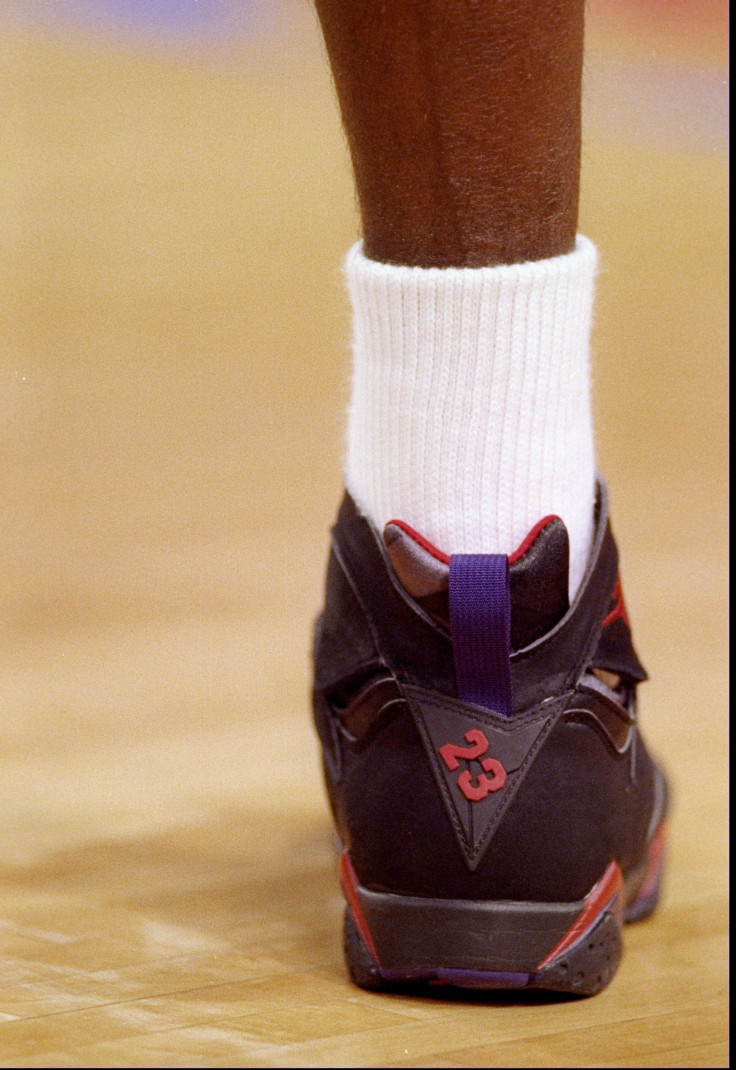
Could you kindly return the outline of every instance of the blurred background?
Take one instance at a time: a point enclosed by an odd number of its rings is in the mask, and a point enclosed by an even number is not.
[[[250,923],[234,904],[247,901],[274,948],[306,968],[340,968],[327,821],[308,706],[310,628],[319,606],[328,531],[339,497],[350,327],[339,267],[359,228],[348,159],[315,14],[306,0],[5,0],[0,7],[0,546],[2,725],[0,800],[4,828],[0,865],[18,980],[0,1011],[14,1020],[37,1012],[18,994],[42,983],[50,1011],[81,1007],[77,973],[124,946],[147,962],[152,948],[135,935],[140,916],[152,917],[230,942]],[[654,680],[643,702],[647,734],[671,770],[677,793],[670,900],[683,916],[715,917],[725,901],[726,562],[727,4],[721,0],[589,0],[585,78],[581,229],[599,245],[602,263],[594,338],[596,415],[600,466],[609,479],[628,602],[642,656]],[[305,930],[295,934],[278,903],[286,876],[318,886],[321,904],[293,907]],[[208,911],[166,899],[174,871],[179,888],[207,896]],[[65,939],[42,946],[22,933],[50,927]],[[182,950],[172,929],[152,946],[158,955]],[[85,907],[87,959],[72,957]]]

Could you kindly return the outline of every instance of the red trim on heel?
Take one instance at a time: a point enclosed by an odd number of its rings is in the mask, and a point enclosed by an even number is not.
[[[558,956],[570,947],[592,924],[617,894],[621,896],[624,886],[623,875],[618,863],[612,861],[601,878],[593,887],[586,897],[581,913],[564,936],[536,967],[535,972],[550,964]]]
[[[380,965],[374,943],[367,924],[358,893],[358,879],[349,856],[347,849],[343,849],[340,858],[340,875],[344,893],[350,910],[359,932],[367,948],[377,965]]]

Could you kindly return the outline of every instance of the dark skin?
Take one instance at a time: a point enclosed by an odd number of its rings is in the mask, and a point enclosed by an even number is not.
[[[315,0],[327,47],[353,163],[366,255],[384,262],[429,267],[493,265],[543,259],[568,252],[574,247],[578,216],[584,0]]]

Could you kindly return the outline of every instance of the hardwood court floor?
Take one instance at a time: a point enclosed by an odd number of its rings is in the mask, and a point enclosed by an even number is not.
[[[319,603],[328,526],[338,500],[349,328],[338,263],[356,233],[349,171],[315,27],[309,21],[282,45],[219,60],[10,29],[0,43],[3,110],[0,406],[3,628],[0,645],[3,704],[0,759],[0,1066],[717,1066],[726,1064],[726,584],[725,162],[723,152],[663,138],[651,142],[592,121],[586,135],[582,230],[598,241],[603,261],[595,334],[595,389],[601,466],[609,477],[629,608],[652,680],[644,690],[642,717],[652,745],[670,771],[675,793],[668,885],[660,915],[628,931],[623,967],[607,991],[590,1001],[382,997],[350,987],[341,966],[336,869],[308,707],[308,632]]]

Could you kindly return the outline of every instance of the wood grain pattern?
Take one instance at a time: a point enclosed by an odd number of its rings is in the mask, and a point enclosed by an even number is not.
[[[651,744],[671,772],[675,794],[669,876],[662,912],[628,931],[623,966],[608,991],[584,1003],[469,995],[459,1000],[377,996],[351,987],[342,971],[336,865],[308,710],[310,626],[319,604],[328,527],[338,499],[349,328],[338,265],[356,230],[349,170],[315,24],[308,22],[280,49],[218,63],[13,30],[2,38],[2,295],[0,385],[3,631],[0,641],[3,711],[0,762],[0,1066],[718,1066],[726,1064],[726,605],[725,162],[723,156],[617,138],[591,126],[584,148],[582,229],[598,242],[603,261],[595,335],[599,460],[609,479],[629,610],[649,673],[642,714]]]

